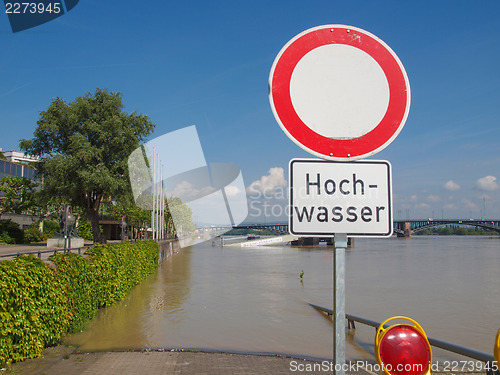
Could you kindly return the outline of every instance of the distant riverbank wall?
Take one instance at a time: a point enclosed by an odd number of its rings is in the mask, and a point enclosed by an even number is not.
[[[163,260],[177,252],[180,248],[180,245],[179,240],[175,239],[170,239],[166,240],[161,240],[157,241],[158,243],[159,249],[159,253],[158,264],[160,264]]]

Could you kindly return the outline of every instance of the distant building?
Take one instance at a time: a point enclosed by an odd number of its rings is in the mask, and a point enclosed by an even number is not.
[[[32,156],[15,150],[11,150],[13,151],[7,151],[3,153],[5,157],[8,161],[20,163],[38,162],[39,161],[39,157]]]
[[[2,153],[8,161],[0,160],[0,179],[4,176],[23,177],[35,180],[35,170],[24,164],[30,162],[37,162],[39,159],[14,150],[15,151],[7,151]],[[2,150],[0,147],[0,153]]]
[[[5,176],[16,177],[24,177],[32,180],[36,180],[35,175],[35,171],[36,170],[23,163],[37,161],[39,159],[27,156],[23,153],[16,151],[7,151],[2,154],[9,160],[0,160],[0,179]],[[28,228],[30,224],[38,220],[37,216],[18,214],[4,212],[0,216],[1,219],[10,219],[17,223],[22,229]],[[0,147],[0,153],[2,150]]]

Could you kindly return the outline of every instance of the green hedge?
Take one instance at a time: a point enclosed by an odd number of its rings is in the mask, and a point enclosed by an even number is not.
[[[0,261],[0,363],[8,363],[41,356],[44,348],[58,343],[64,334],[79,331],[97,314],[98,308],[110,305],[122,299],[130,289],[156,270],[158,263],[158,244],[152,240],[143,242],[103,245],[96,245],[87,251],[90,261],[79,255],[71,253],[60,253],[49,258],[57,265],[56,269],[51,268],[33,255],[23,256],[10,261]]]
[[[0,222],[0,242],[4,242],[10,244],[22,244],[24,241],[24,232],[20,229],[18,224],[9,219],[2,219]]]

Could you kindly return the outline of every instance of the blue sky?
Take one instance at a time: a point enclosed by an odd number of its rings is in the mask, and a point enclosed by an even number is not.
[[[82,0],[71,12],[46,24],[13,35],[6,14],[0,15],[0,37],[3,52],[0,62],[0,122],[2,129],[2,150],[18,149],[19,139],[32,137],[39,114],[57,96],[69,101],[98,87],[122,93],[126,112],[136,111],[148,115],[157,126],[153,137],[196,124],[207,162],[232,162],[241,168],[246,186],[274,191],[275,197],[265,198],[281,205],[280,192],[286,186],[288,162],[292,158],[312,157],[289,140],[274,119],[268,100],[268,77],[274,59],[284,44],[297,34],[309,28],[325,24],[345,24],[365,29],[383,40],[396,52],[406,69],[412,90],[411,108],[405,127],[392,144],[371,158],[389,160],[393,165],[394,218],[461,218],[500,217],[500,67],[500,2],[496,1],[279,1],[232,1],[150,2]]]

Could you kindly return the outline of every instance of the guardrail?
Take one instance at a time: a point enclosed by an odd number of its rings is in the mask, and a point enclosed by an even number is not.
[[[494,356],[487,353],[468,348],[436,339],[428,337],[428,340],[431,346],[439,348],[458,354],[481,361],[488,363],[494,363]],[[345,314],[348,324],[348,329],[355,328],[355,322],[359,322],[359,323],[374,327],[376,330],[380,325],[381,323],[360,317],[349,314]],[[308,304],[311,306],[329,315],[333,315],[333,310],[329,309],[313,304]]]
[[[19,251],[15,253],[7,254],[0,254],[0,258],[13,258],[18,257],[22,255],[26,255],[30,254],[37,255],[40,260],[43,253],[44,254],[51,253],[54,255],[59,252],[68,253],[72,252],[76,252],[80,255],[86,250],[93,245],[75,248],[65,249],[58,248],[49,250],[23,251]],[[166,240],[157,240],[159,247],[159,263],[165,258],[169,255],[178,250],[178,241],[174,239],[168,239]],[[127,241],[129,242],[134,243],[139,241],[136,239],[132,239]],[[168,247],[167,244],[171,244]]]
[[[86,250],[91,246],[84,246],[84,247],[65,249],[59,249],[44,250],[40,250],[29,252],[25,252],[25,251],[9,254],[4,254],[0,255],[0,258],[4,258],[13,257],[13,258],[18,257],[22,255],[26,255],[30,254],[37,255],[41,260],[41,255],[47,253],[53,253],[54,255],[58,253],[59,252],[69,253],[70,252],[77,251],[80,255],[82,250]]]

